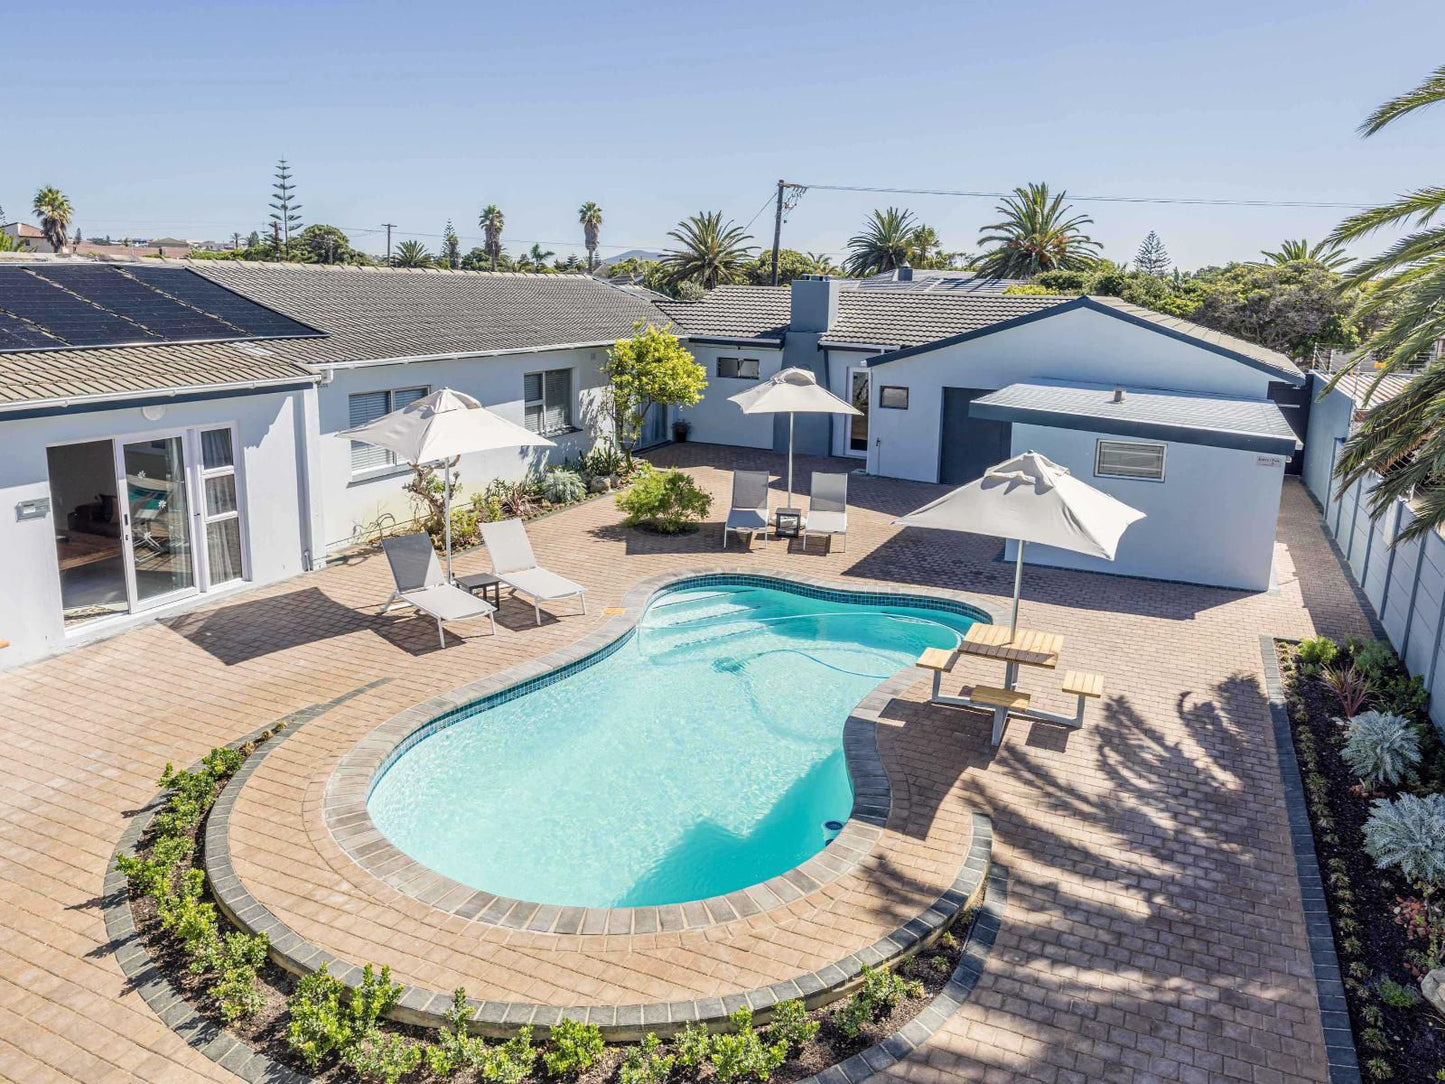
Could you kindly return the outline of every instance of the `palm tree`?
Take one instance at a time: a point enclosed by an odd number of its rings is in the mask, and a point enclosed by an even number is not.
[[[696,213],[667,234],[679,244],[679,249],[665,251],[661,259],[669,284],[693,282],[707,290],[720,284],[740,282],[744,277],[742,268],[753,248],[744,243],[752,238],[731,221],[723,222],[721,211]]]
[[[1051,194],[1046,183],[1030,183],[1026,188],[1018,187],[996,209],[1003,217],[998,223],[983,227],[979,244],[989,246],[976,262],[977,273],[988,278],[1028,278],[1045,270],[1085,270],[1093,265],[1102,246],[1080,229],[1094,220],[1085,215],[1071,215],[1072,208],[1064,204],[1066,192]]]
[[[909,262],[913,267],[928,268],[941,266],[944,262],[941,242],[935,229],[925,224],[920,224],[911,233],[909,239]]]
[[[546,264],[556,253],[551,250],[545,250],[539,243],[534,243],[531,247],[527,256],[536,271],[544,273],[547,269]]]
[[[398,245],[394,259],[394,266],[405,268],[421,268],[433,266],[433,258],[422,242],[415,240],[404,240]]]
[[[595,266],[595,254],[598,246],[603,216],[602,209],[595,202],[586,201],[579,210],[579,219],[584,231],[584,246],[588,254],[587,270],[590,275]]]
[[[813,268],[813,273],[823,275],[837,275],[841,270],[828,253],[822,253],[806,252],[806,256]]]
[[[885,211],[874,210],[866,221],[863,230],[849,239],[848,246],[850,253],[844,263],[844,269],[849,275],[862,276],[893,270],[907,262],[911,249],[911,241],[916,224],[911,211],[890,207]]]
[[[44,186],[37,191],[32,204],[33,212],[39,221],[45,238],[58,253],[65,245],[67,240],[67,230],[72,218],[73,210],[69,199],[55,186]]]
[[[1414,228],[1380,254],[1356,263],[1345,280],[1346,288],[1363,287],[1353,317],[1362,323],[1379,322],[1362,343],[1361,355],[1373,357],[1382,374],[1411,362],[1445,336],[1445,226],[1431,226],[1433,218],[1445,210],[1445,185],[1417,189],[1386,205],[1351,215],[1332,232],[1329,240],[1341,244],[1363,238],[1386,226]],[[1413,518],[1397,535],[1396,542],[1421,536],[1445,524],[1445,366],[1436,362],[1389,401],[1372,409],[1344,445],[1335,471],[1343,490],[1375,473],[1381,479],[1370,495],[1370,516],[1378,521],[1401,498],[1412,499]],[[1359,128],[1366,138],[1416,110],[1445,101],[1445,66],[1438,67],[1417,87],[1381,105]]]
[[[1351,262],[1340,242],[1327,238],[1312,245],[1305,239],[1281,241],[1278,251],[1261,250],[1261,254],[1268,262],[1278,265],[1294,262],[1304,262],[1313,263],[1328,270],[1336,270]]]
[[[488,204],[480,213],[478,223],[485,233],[484,245],[490,257],[493,271],[497,271],[502,252],[501,236],[504,225],[504,214],[495,204]]]

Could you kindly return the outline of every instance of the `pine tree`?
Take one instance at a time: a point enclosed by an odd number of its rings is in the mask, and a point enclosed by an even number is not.
[[[1172,266],[1172,262],[1162,241],[1156,232],[1151,230],[1141,244],[1136,254],[1135,265],[1138,271],[1161,278],[1168,274]]]
[[[283,157],[279,161],[273,186],[273,200],[270,204],[273,237],[278,256],[284,251],[289,251],[293,235],[300,232],[302,219],[299,213],[301,205],[294,200],[295,187],[292,182],[287,160]]]
[[[261,239],[258,231],[254,230],[247,236],[246,247],[253,250],[259,248],[261,244]]]
[[[442,256],[446,261],[449,267],[454,270],[460,268],[461,262],[460,242],[456,234],[452,220],[448,218],[444,231],[443,237]]]

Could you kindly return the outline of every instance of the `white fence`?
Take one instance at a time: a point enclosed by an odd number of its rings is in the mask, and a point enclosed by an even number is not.
[[[1325,527],[1332,534],[1393,646],[1412,674],[1422,677],[1431,695],[1431,715],[1437,726],[1445,730],[1445,667],[1442,663],[1442,634],[1445,630],[1445,540],[1438,531],[1429,531],[1423,537],[1391,546],[1390,542],[1413,520],[1413,513],[1404,501],[1398,501],[1377,522],[1369,519],[1369,497],[1376,481],[1373,477],[1335,495],[1326,471],[1305,477],[1311,491],[1322,504]]]

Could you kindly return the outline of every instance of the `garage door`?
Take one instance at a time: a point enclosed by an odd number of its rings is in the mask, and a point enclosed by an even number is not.
[[[997,389],[956,388],[946,387],[943,391],[943,412],[940,457],[940,481],[946,484],[961,485],[979,478],[989,466],[1007,459],[1011,451],[1011,422],[969,417],[968,408],[972,401]]]

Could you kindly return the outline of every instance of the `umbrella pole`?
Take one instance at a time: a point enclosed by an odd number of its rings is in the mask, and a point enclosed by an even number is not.
[[[1026,544],[1023,540],[1017,540],[1017,546],[1016,565],[1010,629],[1010,642],[1014,638],[1017,628],[1017,620],[1020,598],[1024,558],[1024,548]]]
[[[444,528],[446,552],[447,578],[447,584],[453,583],[452,571],[451,506],[450,461],[444,459],[443,463],[444,477],[444,493],[445,523]]]
[[[788,484],[787,507],[791,508],[793,504],[793,447],[794,425],[794,412],[789,412],[788,471]]]

